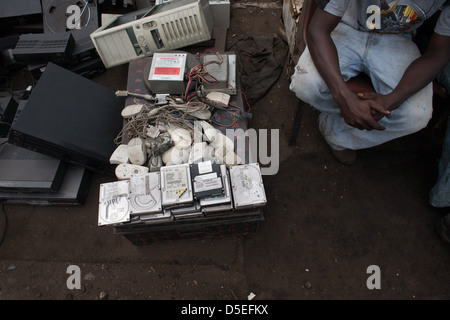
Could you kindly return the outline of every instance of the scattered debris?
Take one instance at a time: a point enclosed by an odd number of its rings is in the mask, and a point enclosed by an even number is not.
[[[95,280],[95,276],[91,273],[89,273],[83,278],[86,280],[91,281]]]
[[[107,292],[103,291],[102,291],[99,296],[99,299],[102,300],[106,300],[108,299],[108,295]]]

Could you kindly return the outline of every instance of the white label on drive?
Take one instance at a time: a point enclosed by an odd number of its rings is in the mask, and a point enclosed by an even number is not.
[[[211,172],[212,170],[212,162],[210,161],[206,161],[198,163],[198,170],[200,175]]]
[[[201,192],[218,189],[222,188],[222,180],[219,176],[215,178],[203,179],[199,181],[194,181],[194,186],[195,192]]]

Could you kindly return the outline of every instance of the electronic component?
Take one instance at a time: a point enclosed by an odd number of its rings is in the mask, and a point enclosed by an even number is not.
[[[154,139],[158,137],[160,133],[160,130],[156,127],[151,125],[150,124],[146,130],[146,133],[147,137]]]
[[[175,220],[192,218],[196,217],[203,216],[200,205],[198,201],[195,201],[193,205],[185,207],[181,207],[169,209],[171,213]]]
[[[229,179],[229,174],[227,169],[225,165],[221,165],[222,179],[224,187],[224,194],[216,196],[203,198],[200,201],[203,213],[206,215],[225,213],[232,212],[234,208],[233,203],[231,192],[231,187]]]
[[[92,179],[92,172],[81,167],[69,164],[66,169],[60,186],[57,191],[39,192],[22,192],[0,191],[0,201],[7,205],[8,204],[22,205],[43,206],[83,206],[87,198]]]
[[[162,202],[163,208],[175,207],[179,206],[183,206],[193,202],[193,196],[191,184],[191,180],[190,169],[189,164],[180,164],[182,165],[165,166],[161,168],[161,180]]]
[[[216,215],[225,213],[226,214],[232,212],[233,212],[234,207],[232,202],[227,204],[226,204],[203,207],[202,210],[203,213],[208,216],[213,214]]]
[[[205,69],[214,79],[209,79],[212,81],[209,83],[204,83],[201,87],[201,91],[204,96],[211,92],[222,92],[231,95],[235,95],[237,86],[236,77],[236,67],[237,63],[235,54],[221,54],[222,58],[222,63],[218,64],[217,62],[220,61],[218,56],[214,54],[206,54],[203,58],[202,64],[205,65]],[[215,79],[218,81],[213,81]]]
[[[163,166],[162,158],[161,155],[154,155],[156,156],[151,156],[149,159],[148,167],[149,167],[150,172],[159,172],[161,167]]]
[[[161,197],[160,180],[160,172],[152,172],[145,174],[132,176],[130,179],[130,214],[133,215],[148,214],[161,213],[162,211]]]
[[[168,93],[173,94],[180,94],[184,93],[186,85],[184,79],[187,70],[187,66],[186,62],[187,58],[187,53],[155,53],[152,59],[150,71],[148,78],[146,82],[153,93],[160,94]]]
[[[121,114],[124,119],[128,119],[141,113],[145,106],[142,104],[134,104],[132,105],[127,106],[122,110]]]
[[[188,149],[182,149],[176,146],[174,146],[165,152],[162,156],[162,162],[169,166],[174,165],[182,164],[184,163],[188,163],[188,161],[190,153],[190,148]]]
[[[228,168],[241,164],[242,162],[241,158],[232,150],[224,147],[222,148],[215,148],[215,151],[214,156],[220,163],[225,164],[226,164]]]
[[[228,29],[230,25],[230,0],[209,0],[209,4],[212,16],[214,23],[214,28],[223,28]],[[173,0],[156,0],[155,3],[156,5],[169,2]]]
[[[214,208],[203,208],[206,207],[221,205],[226,205],[231,206],[232,202],[231,190],[228,171],[225,165],[220,165],[222,183],[224,187],[223,189],[224,191],[223,193],[218,195],[206,197],[200,199],[200,204],[202,208],[207,210],[203,212],[214,210]],[[232,210],[232,205],[231,208]]]
[[[168,128],[168,132],[175,146],[180,149],[186,149],[190,148],[192,141],[191,135],[189,131],[185,129],[176,127]]]
[[[230,169],[230,179],[232,188],[232,192],[234,200],[234,206],[236,210],[255,207],[264,206],[267,202],[260,168],[258,163],[254,163],[252,164],[247,164],[235,166]]]
[[[228,29],[230,26],[230,13],[231,11],[230,0],[209,0],[209,4],[210,6],[211,12],[214,22],[214,27],[217,28],[223,28]]]
[[[75,47],[75,42],[71,33],[53,33],[51,34],[25,34],[21,35],[19,40],[12,52],[13,57],[17,62],[29,64],[46,63],[50,61],[62,61],[70,57]]]
[[[41,14],[42,12],[41,4],[39,0],[17,0],[13,1],[7,0],[0,0],[0,8],[1,6],[0,14],[0,18],[13,17],[22,17],[30,15]]]
[[[223,55],[222,58],[215,54],[205,54],[203,60],[204,70],[213,78],[211,85],[207,82],[203,83],[205,88],[209,88],[213,87],[217,89],[217,90],[222,89],[226,89],[227,87],[228,75],[229,69],[227,55]]]
[[[131,164],[142,166],[147,160],[147,153],[144,139],[140,138],[134,138],[129,141],[127,145],[128,157]]]
[[[168,221],[173,220],[173,216],[171,215],[170,211],[167,211],[163,210],[162,212],[158,213],[147,214],[143,214],[139,216],[139,220],[146,223],[147,224],[164,222]]]
[[[126,180],[130,179],[132,175],[135,175],[147,173],[149,170],[149,168],[143,166],[139,166],[131,164],[120,164],[115,168],[115,173],[116,177],[120,180]]]
[[[242,163],[242,159],[234,152],[234,142],[228,137],[219,132],[218,131],[215,139],[211,144],[214,148],[214,156],[221,164],[226,164],[228,168]]]
[[[206,101],[210,104],[217,108],[223,108],[221,109],[227,108],[231,98],[228,94],[220,92],[211,92],[206,95]]]
[[[205,142],[197,142],[192,145],[190,152],[188,163],[193,164],[191,163],[196,163],[201,162],[208,159],[212,159],[213,157],[214,148]]]
[[[147,8],[120,16],[109,23],[101,27],[91,34],[91,38],[102,60],[107,68],[126,63],[132,60],[149,56],[159,52],[166,52],[211,39],[213,23],[208,0],[180,0],[172,3],[163,3],[152,8]]]
[[[62,184],[67,166],[65,162],[53,158],[34,151],[12,145],[7,142],[6,138],[0,138],[0,191],[13,192],[46,192],[57,192]]]
[[[113,153],[110,158],[110,163],[113,164],[125,164],[129,162],[128,153],[128,146],[124,144],[120,144]]]
[[[119,181],[115,182],[105,183],[100,185],[98,219],[98,226],[119,224],[130,220],[129,195],[129,181]]]
[[[115,166],[110,164],[109,160],[117,146],[113,141],[123,128],[123,119],[120,114],[124,101],[116,97],[113,91],[95,82],[67,70],[53,63],[49,63],[32,92],[25,108],[18,119],[11,127],[8,140],[11,144],[22,147],[78,165],[99,173],[106,173],[114,175]],[[79,130],[82,123],[84,130]]]
[[[222,175],[220,165],[209,160],[204,162],[195,163],[190,165],[192,181],[194,198],[199,199],[206,197],[214,196],[218,195],[222,195],[224,191],[222,180]]]
[[[0,137],[6,137],[8,134],[11,125],[15,117],[16,113],[18,109],[18,105],[11,94],[6,94],[8,95],[0,97]]]
[[[43,24],[44,33],[48,34],[69,33],[73,35],[76,42],[88,40],[88,46],[94,48],[89,36],[93,32],[99,28],[98,0],[42,0]]]

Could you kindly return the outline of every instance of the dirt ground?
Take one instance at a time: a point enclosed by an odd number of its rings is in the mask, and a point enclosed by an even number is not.
[[[349,167],[338,164],[331,155],[317,128],[317,112],[310,107],[306,108],[296,144],[290,147],[289,140],[297,107],[297,99],[289,89],[289,77],[286,71],[267,94],[253,106],[253,117],[248,125],[253,129],[280,129],[280,168],[276,175],[264,177],[268,203],[264,210],[265,219],[254,233],[244,236],[238,235],[209,239],[197,239],[137,246],[108,227],[97,227],[98,188],[100,183],[111,181],[111,177],[95,174],[85,206],[77,208],[67,207],[4,206],[8,221],[6,234],[0,248],[0,300],[98,300],[105,292],[108,300],[246,300],[250,292],[255,295],[254,300],[357,300],[450,299],[450,247],[441,240],[435,231],[435,224],[448,210],[432,208],[428,202],[429,191],[435,182],[443,132],[431,128],[373,149],[358,152],[357,163]],[[279,30],[281,9],[249,7],[232,10],[231,27],[228,33],[228,43],[242,35],[271,35]],[[127,66],[118,66],[94,79],[116,90],[126,88]],[[81,289],[69,290],[66,285],[69,265],[78,265],[81,271]],[[368,290],[366,282],[370,275],[366,270],[374,264],[380,268],[381,289]]]

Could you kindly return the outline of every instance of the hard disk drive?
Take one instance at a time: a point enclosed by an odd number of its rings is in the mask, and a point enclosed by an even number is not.
[[[158,213],[162,212],[160,179],[160,172],[152,172],[145,174],[137,175],[130,177],[130,215],[136,215]]]
[[[149,214],[143,214],[139,216],[139,218],[140,222],[144,222],[147,224],[154,223],[158,223],[165,222],[173,220],[173,217],[170,212],[170,210],[168,213],[166,209],[161,212]]]
[[[224,194],[224,188],[223,186],[221,169],[219,164],[209,160],[204,162],[195,163],[190,165],[192,178],[193,194],[194,198],[199,199],[206,197],[220,195]]]
[[[236,210],[264,206],[267,201],[260,169],[258,162],[251,164],[247,164],[235,166],[230,169],[230,177],[234,202],[234,206]]]
[[[180,165],[174,165],[161,167],[161,181],[162,203],[163,208],[183,206],[189,204],[193,204],[193,197],[189,164],[182,164]]]
[[[130,221],[129,192],[129,181],[116,181],[118,182],[105,183],[100,185],[99,205],[98,220],[98,225],[100,226],[117,224]]]
[[[191,218],[198,217],[203,215],[201,209],[200,205],[198,201],[195,201],[193,205],[186,207],[181,207],[169,209],[171,213],[175,220],[182,219],[186,219]]]
[[[228,170],[227,171],[226,165],[222,164],[221,166],[220,164],[221,177],[224,191],[223,194],[218,195],[214,196],[205,197],[199,200],[202,207],[211,206],[221,205],[226,204],[231,204],[232,200],[231,199],[231,190],[230,186]]]

